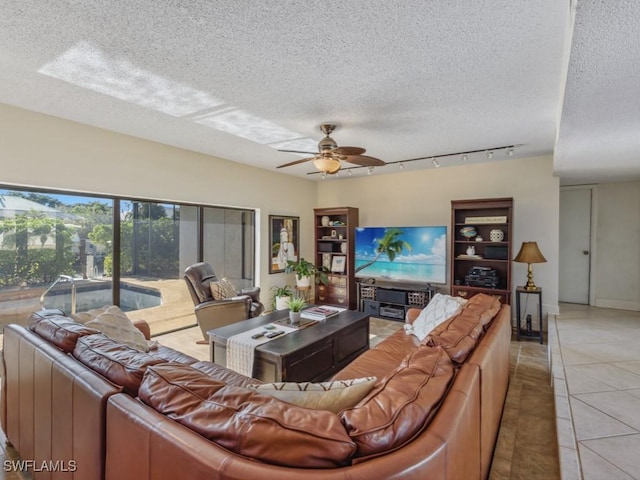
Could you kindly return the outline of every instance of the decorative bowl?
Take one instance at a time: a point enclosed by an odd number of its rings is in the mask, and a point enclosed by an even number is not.
[[[460,229],[460,234],[464,237],[470,239],[477,235],[477,232],[474,226],[465,226]]]

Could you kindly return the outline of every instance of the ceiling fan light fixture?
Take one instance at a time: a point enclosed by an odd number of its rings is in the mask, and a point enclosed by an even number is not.
[[[337,172],[341,167],[341,162],[329,155],[323,155],[316,158],[313,162],[315,167],[320,171],[326,174],[332,174]]]

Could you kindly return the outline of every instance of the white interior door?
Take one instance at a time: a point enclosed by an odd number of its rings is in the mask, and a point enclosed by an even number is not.
[[[591,202],[592,193],[591,189],[568,189],[560,191],[560,221],[559,234],[560,238],[559,253],[559,301],[564,302],[582,304],[589,304],[589,286],[591,247],[590,243],[591,237]]]

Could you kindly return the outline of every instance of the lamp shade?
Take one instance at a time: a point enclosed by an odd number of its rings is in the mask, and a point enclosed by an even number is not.
[[[514,259],[515,262],[532,264],[533,263],[543,263],[547,262],[546,258],[542,254],[539,249],[536,241],[530,242],[523,242],[519,252]]]
[[[313,161],[315,167],[322,172],[330,174],[336,173],[340,169],[341,165],[341,162],[329,155],[322,155]]]

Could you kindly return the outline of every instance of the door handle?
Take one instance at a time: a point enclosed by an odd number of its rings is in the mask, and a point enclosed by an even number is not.
[[[583,250],[583,255],[589,255],[589,251],[587,250]]]

